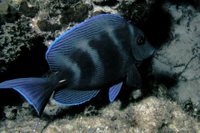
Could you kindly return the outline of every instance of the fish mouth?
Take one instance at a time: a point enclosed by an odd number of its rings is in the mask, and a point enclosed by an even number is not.
[[[151,56],[155,54],[155,48],[153,46],[153,48],[150,52],[150,53],[145,56],[148,56],[143,59],[141,58],[137,58],[133,57],[138,61],[136,62],[142,62],[142,61],[147,59],[151,57]],[[143,56],[141,54],[141,53],[138,52],[138,53],[140,56],[139,57]]]
[[[155,48],[152,49],[154,50],[152,50],[150,55],[153,55],[155,51]]]

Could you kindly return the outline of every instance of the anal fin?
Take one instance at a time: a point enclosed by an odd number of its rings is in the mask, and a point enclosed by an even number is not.
[[[53,98],[55,102],[59,103],[59,104],[71,106],[74,105],[78,105],[84,103],[88,101],[92,98],[96,96],[99,92],[101,90],[76,90],[64,88],[65,89],[61,89],[55,92],[55,94]]]

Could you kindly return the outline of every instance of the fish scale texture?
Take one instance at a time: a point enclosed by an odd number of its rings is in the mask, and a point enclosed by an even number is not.
[[[52,43],[50,47],[46,53],[46,60],[47,60],[52,71],[56,71],[57,70],[59,66],[54,62],[58,59],[55,58],[59,55],[57,54],[61,54],[65,56],[70,56],[68,55],[72,54],[76,47],[79,43],[78,42],[85,40],[92,40],[95,34],[97,34],[97,35],[106,30],[107,29],[103,27],[108,27],[112,29],[123,25],[123,24],[127,24],[125,20],[118,15],[112,15],[106,14],[108,15],[99,15],[88,20],[87,20],[79,25],[78,25],[74,27],[68,31],[64,33],[60,36]]]

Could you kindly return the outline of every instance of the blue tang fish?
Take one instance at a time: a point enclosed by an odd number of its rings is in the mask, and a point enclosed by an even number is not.
[[[34,77],[28,78],[22,78],[5,81],[0,84],[0,88],[4,89],[8,88],[12,88],[20,93],[36,110],[40,117],[51,95],[55,91],[53,98],[58,104],[67,105],[76,105],[84,103],[97,95],[101,89],[109,87],[109,100],[112,102],[118,94],[121,88],[123,83],[127,84],[129,86],[136,87],[141,85],[141,78],[136,66],[136,62],[140,62],[152,55],[154,51],[154,47],[150,45],[142,31],[136,27],[130,24],[119,15],[109,14],[102,14],[91,18],[67,31],[61,35],[51,44],[46,53],[46,59],[52,72],[55,74],[51,77],[38,78]]]

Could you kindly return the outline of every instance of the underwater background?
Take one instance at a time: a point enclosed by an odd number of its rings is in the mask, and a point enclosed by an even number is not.
[[[119,14],[130,23],[140,28],[145,33],[150,43],[157,49],[152,58],[143,63],[139,68],[143,83],[142,88],[131,88],[124,86],[115,100],[111,104],[109,101],[107,90],[103,90],[94,98],[89,102],[76,106],[65,106],[56,104],[51,98],[45,109],[36,132],[50,133],[54,132],[99,133],[104,132],[108,133],[119,132],[125,133],[130,132],[200,132],[200,30],[200,2],[196,0],[182,0],[184,1],[165,0],[161,1],[157,0],[0,0],[0,82],[11,79],[29,77],[46,77],[52,74],[48,73],[49,67],[45,59],[45,54],[47,49],[56,38],[67,30],[89,18],[99,14]],[[38,115],[32,106],[17,92],[12,89],[8,90],[0,90],[0,132],[31,132],[34,130],[38,120]]]

